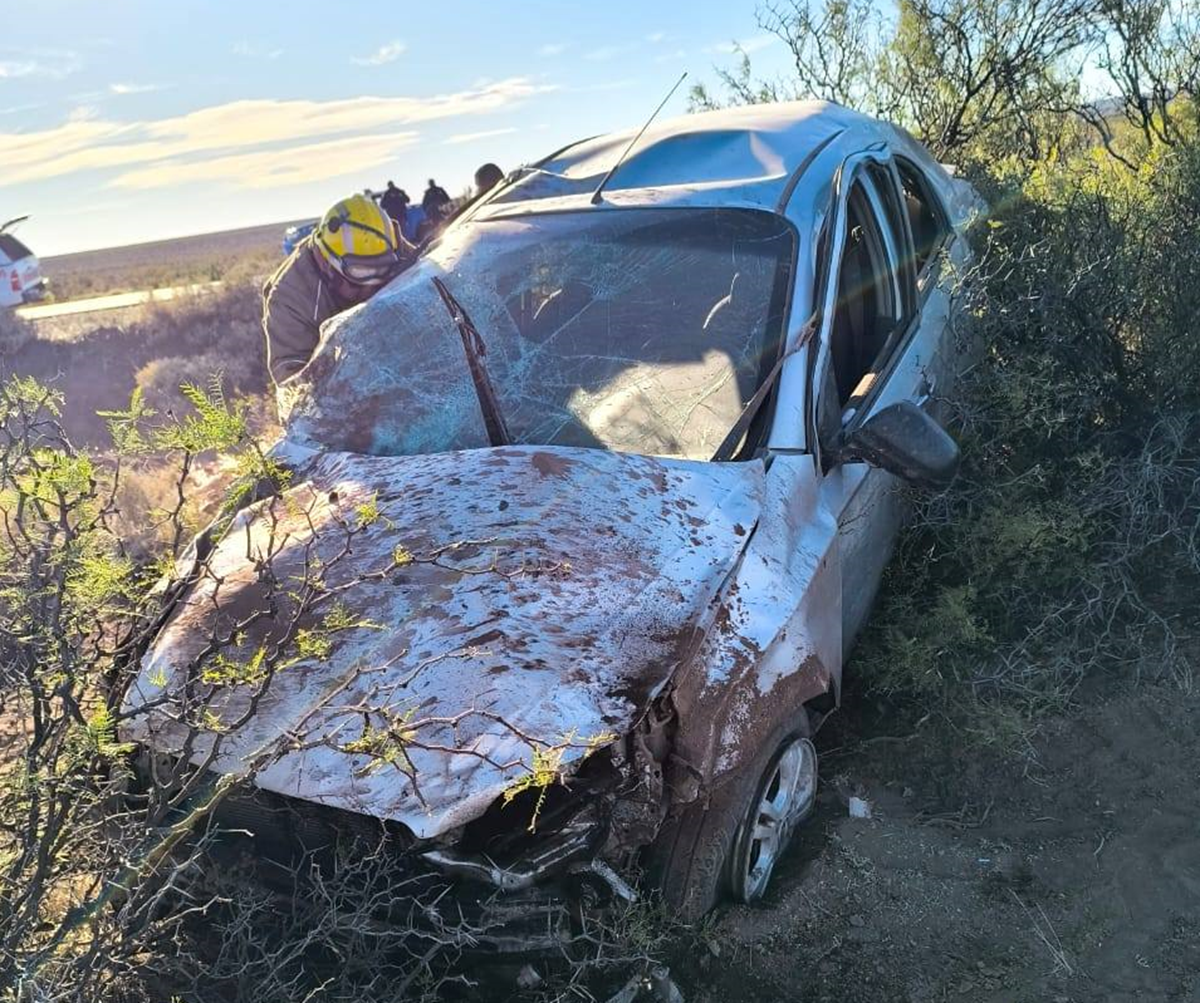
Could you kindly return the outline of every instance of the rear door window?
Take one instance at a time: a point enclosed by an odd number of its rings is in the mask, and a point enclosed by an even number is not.
[[[923,290],[927,283],[929,268],[939,250],[950,234],[944,211],[918,168],[906,161],[897,159],[896,164],[902,184],[906,210],[913,238],[916,265],[919,273],[918,286]]]

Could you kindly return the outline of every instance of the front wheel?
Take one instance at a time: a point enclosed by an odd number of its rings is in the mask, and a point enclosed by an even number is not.
[[[735,838],[729,866],[731,892],[738,901],[751,902],[761,898],[765,892],[777,862],[789,845],[799,825],[811,814],[815,801],[817,782],[817,755],[812,742],[806,737],[794,737],[784,742],[760,779],[755,796]]]
[[[780,730],[761,752],[704,798],[671,816],[649,851],[651,870],[657,875],[664,899],[685,922],[694,922],[710,911],[725,894],[743,902],[753,902],[765,893],[777,861],[784,854],[800,823],[812,813],[817,787],[817,758],[804,716],[800,725]]]

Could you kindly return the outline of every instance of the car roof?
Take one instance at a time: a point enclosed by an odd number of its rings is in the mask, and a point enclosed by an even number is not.
[[[650,124],[604,189],[604,201],[615,206],[716,206],[758,208],[781,213],[789,199],[811,188],[813,195],[827,190],[832,170],[813,171],[810,179],[806,169],[819,159],[840,163],[846,155],[884,141],[921,163],[926,170],[940,170],[933,158],[904,132],[888,124],[830,102],[802,101],[737,107],[683,116]],[[579,141],[522,170],[517,181],[504,187],[474,214],[479,218],[494,218],[522,212],[541,212],[589,204],[593,192],[638,132],[634,129]]]

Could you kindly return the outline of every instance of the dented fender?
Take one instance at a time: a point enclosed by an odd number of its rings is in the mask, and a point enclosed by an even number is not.
[[[679,719],[671,758],[678,764],[672,775],[677,798],[695,798],[703,785],[721,783],[759,752],[764,741],[790,719],[806,729],[804,704],[823,694],[839,690],[842,664],[842,579],[837,554],[838,522],[821,491],[821,481],[811,456],[795,454],[775,456],[766,477],[762,516],[715,600],[711,626],[697,641],[695,651],[673,679],[671,697]]]

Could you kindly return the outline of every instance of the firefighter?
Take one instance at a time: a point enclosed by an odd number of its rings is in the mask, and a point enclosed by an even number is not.
[[[306,236],[263,287],[263,325],[266,342],[268,371],[278,386],[303,369],[318,346],[321,325],[325,320],[367,299],[416,258],[417,249],[403,237],[395,223],[374,200],[363,195],[351,195],[332,206],[311,235]]]

